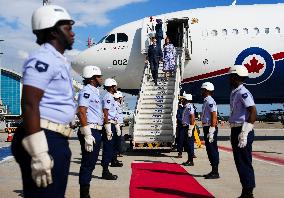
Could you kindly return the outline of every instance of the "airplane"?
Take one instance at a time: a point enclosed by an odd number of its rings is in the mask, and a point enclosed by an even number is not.
[[[149,36],[153,31],[156,24],[156,19],[161,19],[163,23],[164,38],[168,36],[176,48],[185,51],[184,67],[181,84],[182,90],[188,93],[192,93],[195,101],[201,101],[200,88],[202,83],[206,81],[212,82],[215,86],[214,98],[218,103],[229,104],[230,87],[228,81],[228,72],[230,67],[235,64],[240,65],[245,65],[248,69],[249,73],[249,77],[246,82],[247,88],[251,91],[254,98],[257,103],[284,103],[284,80],[283,76],[284,72],[284,23],[282,19],[284,18],[284,4],[261,4],[259,5],[237,5],[202,8],[175,12],[149,17],[119,26],[111,31],[96,44],[78,55],[73,61],[72,66],[76,72],[81,73],[83,67],[90,64],[99,66],[102,70],[104,78],[113,77],[118,81],[121,91],[132,94],[138,94],[141,84],[145,63],[144,63],[147,50],[150,43]]]

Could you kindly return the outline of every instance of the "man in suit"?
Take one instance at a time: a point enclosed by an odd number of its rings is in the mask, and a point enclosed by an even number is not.
[[[151,39],[152,45],[149,46],[148,50],[148,54],[146,58],[146,63],[150,62],[150,67],[152,75],[152,76],[154,80],[155,85],[157,85],[158,73],[159,63],[162,62],[163,55],[161,49],[157,44],[157,41],[154,35],[153,37],[152,35]]]

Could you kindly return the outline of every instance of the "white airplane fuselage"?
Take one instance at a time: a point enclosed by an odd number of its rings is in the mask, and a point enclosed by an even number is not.
[[[187,27],[182,34],[190,58],[185,61],[182,86],[185,91],[190,92],[199,99],[200,85],[205,81],[211,81],[216,87],[214,96],[217,101],[222,102],[228,102],[230,91],[227,78],[229,67],[235,64],[244,65],[249,69],[249,79],[246,81],[248,89],[252,92],[257,102],[264,103],[284,102],[284,90],[282,86],[284,82],[283,76],[284,70],[284,29],[284,4],[275,4],[273,5],[253,5],[233,6],[206,8],[182,11],[156,16],[152,18],[157,19],[162,19],[164,23],[165,35],[170,29],[166,27],[169,21],[178,20],[188,20]],[[151,18],[147,18],[123,25],[116,28],[109,32],[107,39],[84,51],[76,58],[72,64],[76,72],[81,73],[82,69],[85,65],[98,65],[102,70],[104,78],[111,77],[115,78],[118,82],[120,88],[129,93],[136,93],[140,89],[144,68],[145,54],[141,53],[146,51],[147,45],[143,46],[143,42],[147,39],[145,32],[145,22]],[[108,36],[114,35],[114,41]],[[128,39],[124,36],[127,35]]]

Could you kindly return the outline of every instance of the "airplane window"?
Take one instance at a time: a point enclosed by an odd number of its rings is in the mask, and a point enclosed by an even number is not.
[[[244,34],[248,34],[248,28],[243,28],[243,30]]]
[[[265,28],[265,33],[268,34],[269,34],[269,28]]]
[[[118,33],[117,36],[117,40],[118,44],[120,42],[127,42],[128,40],[128,36],[124,33]]]
[[[224,29],[222,30],[223,36],[226,36],[228,32],[227,33],[227,29]]]
[[[239,31],[237,29],[233,29],[233,33],[234,35],[238,35]]]
[[[260,32],[258,28],[254,28],[255,34],[256,35],[258,35]]]
[[[105,43],[115,43],[115,34],[113,34],[109,35],[105,40]]]
[[[276,32],[276,33],[280,33],[280,28],[278,27],[275,28]]]
[[[211,33],[212,36],[217,36],[218,34],[217,30],[212,30]]]

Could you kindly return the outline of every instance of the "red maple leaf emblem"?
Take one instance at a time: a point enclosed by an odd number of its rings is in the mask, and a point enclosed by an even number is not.
[[[248,63],[244,65],[248,70],[249,73],[259,73],[261,69],[265,68],[264,67],[264,64],[260,63],[259,62],[254,56],[252,60],[250,60],[250,64]]]

